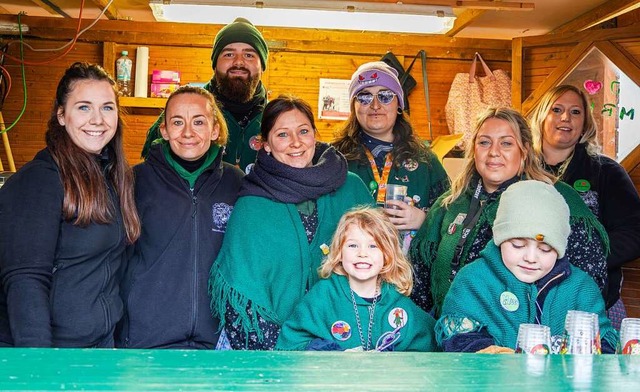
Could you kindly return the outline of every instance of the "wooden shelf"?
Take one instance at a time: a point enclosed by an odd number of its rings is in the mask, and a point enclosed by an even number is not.
[[[164,109],[167,99],[165,98],[155,98],[133,97],[120,97],[119,100],[120,105],[124,107],[152,108]]]

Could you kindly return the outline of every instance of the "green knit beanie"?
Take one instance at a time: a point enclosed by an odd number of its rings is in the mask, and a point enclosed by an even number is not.
[[[212,68],[215,70],[218,57],[223,49],[228,45],[232,43],[239,42],[245,43],[253,47],[257,52],[260,58],[263,72],[266,68],[268,56],[268,46],[262,35],[250,21],[244,18],[238,17],[231,23],[222,28],[215,37],[211,59],[212,61]]]
[[[570,231],[570,214],[569,207],[560,193],[553,186],[540,181],[532,180],[524,180],[509,186],[501,195],[492,230],[495,244],[499,246],[505,241],[515,238],[529,238],[546,243],[556,250],[559,258],[564,256]]]

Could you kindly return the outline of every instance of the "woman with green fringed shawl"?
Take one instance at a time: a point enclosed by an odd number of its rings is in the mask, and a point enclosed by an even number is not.
[[[464,168],[452,185],[451,190],[442,195],[433,205],[425,222],[412,242],[410,254],[416,273],[416,282],[412,298],[422,308],[439,316],[444,298],[456,274],[462,267],[478,258],[480,251],[493,239],[492,228],[501,194],[509,185],[524,179],[531,179],[553,184],[564,198],[570,209],[571,233],[568,240],[567,255],[570,262],[588,273],[603,291],[607,275],[606,258],[608,251],[608,238],[605,230],[588,208],[574,189],[554,178],[543,170],[539,158],[534,152],[532,134],[527,122],[520,113],[508,108],[491,108],[480,116],[466,150]]]
[[[263,116],[261,131],[262,148],[250,173],[244,178],[238,201],[230,218],[222,248],[211,269],[209,287],[212,314],[220,320],[231,349],[270,350],[274,347],[282,325],[302,298],[319,279],[318,268],[328,252],[332,236],[343,213],[358,205],[372,205],[373,200],[363,182],[354,173],[348,173],[346,159],[331,146],[316,141],[316,131],[313,112],[306,102],[297,98],[281,96],[267,104]]]

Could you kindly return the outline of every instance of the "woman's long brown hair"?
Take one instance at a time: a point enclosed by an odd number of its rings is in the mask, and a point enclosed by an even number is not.
[[[56,95],[45,138],[47,145],[59,169],[64,191],[63,214],[64,219],[84,228],[91,223],[105,224],[113,221],[116,206],[110,201],[107,182],[113,187],[118,197],[119,205],[123,218],[127,240],[131,244],[140,236],[141,226],[134,200],[134,181],[132,171],[125,158],[123,146],[123,123],[119,104],[118,107],[118,123],[114,137],[107,145],[110,150],[111,162],[104,170],[94,155],[78,147],[71,139],[65,128],[58,121],[59,110],[63,111],[69,96],[77,82],[85,80],[108,81],[116,93],[115,82],[103,68],[97,65],[77,61],[68,68],[57,86]]]

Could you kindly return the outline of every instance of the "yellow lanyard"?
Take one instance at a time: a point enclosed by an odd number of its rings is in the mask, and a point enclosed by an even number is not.
[[[391,155],[391,153],[387,153],[381,177],[379,174],[378,169],[375,160],[372,154],[369,150],[365,148],[365,152],[371,166],[374,178],[377,184],[377,200],[376,200],[378,204],[384,204],[385,201],[386,189],[387,184],[389,175],[393,162]]]

